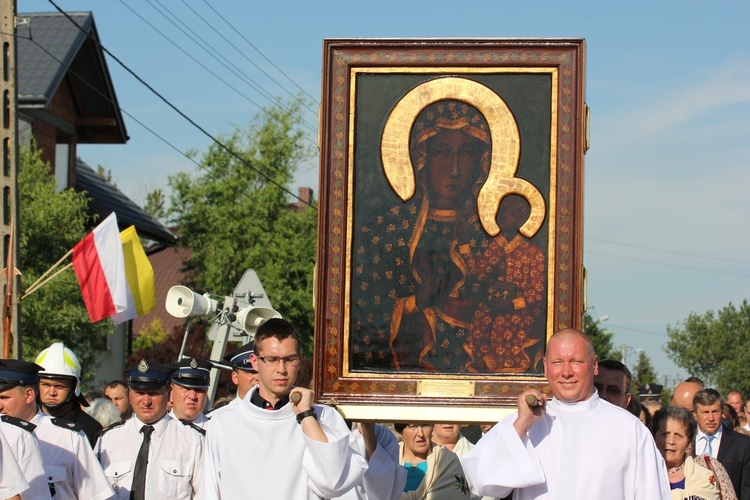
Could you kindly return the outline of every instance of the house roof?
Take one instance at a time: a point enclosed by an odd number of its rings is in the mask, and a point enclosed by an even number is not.
[[[89,198],[89,213],[99,215],[98,220],[102,220],[114,211],[117,215],[119,225],[124,228],[134,225],[139,236],[166,244],[173,244],[176,240],[176,236],[157,220],[127,197],[79,158],[77,162],[75,184],[76,191],[87,191]]]
[[[33,117],[37,117],[55,123],[49,108],[57,91],[64,81],[71,87],[76,108],[75,131],[78,143],[125,143],[128,138],[127,133],[96,28],[92,12],[78,12],[67,14],[83,31],[61,13],[35,13],[21,14],[17,17],[29,18],[29,25],[19,27],[17,48],[18,72],[18,104],[21,111]]]

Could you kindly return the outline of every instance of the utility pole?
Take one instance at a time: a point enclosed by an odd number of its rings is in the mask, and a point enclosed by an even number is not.
[[[18,168],[18,155],[17,82],[17,54],[16,23],[17,5],[16,0],[2,0],[0,4],[0,43],[2,47],[0,57],[0,104],[2,108],[0,122],[0,139],[2,150],[2,172],[0,176],[0,183],[2,202],[0,221],[0,237],[2,241],[2,264],[6,264],[11,250],[18,256],[19,227],[18,190],[17,178]],[[3,353],[13,357],[18,357],[21,349],[19,331],[18,285],[12,287],[12,293],[9,298],[10,310],[3,310],[3,315],[10,318],[9,328],[3,328],[3,346],[10,346],[12,338],[12,353]],[[2,273],[17,281],[15,285],[19,283],[12,269],[10,273]],[[0,278],[6,289],[8,284],[4,278]],[[14,244],[14,250],[8,247]],[[16,221],[13,226],[10,221]]]

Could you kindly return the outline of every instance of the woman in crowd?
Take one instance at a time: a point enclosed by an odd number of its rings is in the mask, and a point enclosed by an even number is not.
[[[652,429],[657,447],[665,460],[668,471],[671,490],[673,499],[710,500],[719,500],[736,499],[731,483],[723,468],[718,461],[712,459],[707,463],[704,458],[694,459],[687,452],[689,446],[694,440],[697,429],[697,424],[691,412],[686,409],[674,406],[666,406],[657,411],[653,416]],[[720,481],[719,476],[723,473],[727,481]]]
[[[403,440],[400,444],[399,463],[407,469],[407,482],[403,493],[400,498],[404,500],[448,500],[457,499],[464,500],[469,498],[469,489],[459,460],[456,454],[432,442],[433,425],[416,423],[396,423],[394,427]]]

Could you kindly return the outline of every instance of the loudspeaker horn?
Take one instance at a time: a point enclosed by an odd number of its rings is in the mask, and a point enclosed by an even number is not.
[[[250,334],[255,332],[259,326],[269,319],[282,317],[280,313],[271,308],[263,307],[246,306],[240,309],[236,315],[235,325]]]
[[[181,285],[177,285],[170,288],[167,295],[165,307],[168,313],[173,316],[179,318],[184,318],[190,316],[202,316],[215,314],[218,309],[218,302],[205,295],[197,294],[187,287]]]

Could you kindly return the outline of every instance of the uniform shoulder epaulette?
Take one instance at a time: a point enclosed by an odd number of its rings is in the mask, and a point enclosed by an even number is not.
[[[207,417],[211,415],[212,412],[219,409],[224,407],[230,403],[232,401],[225,401],[223,402],[218,404],[205,413]]]
[[[75,432],[79,432],[83,431],[83,427],[79,424],[75,422],[68,420],[60,418],[52,418],[51,421],[56,426],[70,430]]]
[[[179,419],[180,422],[186,426],[190,427],[201,434],[203,436],[207,435],[206,434],[206,430],[192,423],[191,421],[183,419]]]
[[[2,421],[7,423],[21,428],[29,432],[33,432],[36,428],[36,425],[25,420],[19,418],[6,415],[2,415]]]
[[[98,437],[100,437],[108,431],[123,425],[127,422],[125,421],[119,421],[112,424],[107,427],[100,430],[98,434]]]

